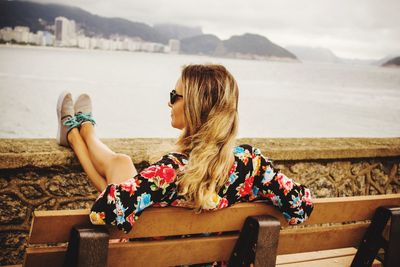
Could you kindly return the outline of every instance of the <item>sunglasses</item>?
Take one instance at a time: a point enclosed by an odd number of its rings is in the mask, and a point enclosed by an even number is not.
[[[172,90],[170,93],[170,104],[172,105],[177,101],[178,97],[183,97],[183,96],[176,93],[176,90]]]

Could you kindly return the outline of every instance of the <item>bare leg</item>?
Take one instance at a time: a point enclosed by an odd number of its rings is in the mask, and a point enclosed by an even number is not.
[[[104,177],[98,173],[90,158],[88,150],[86,145],[84,141],[80,135],[78,129],[74,128],[69,132],[67,137],[68,141],[78,158],[83,168],[93,185],[101,192],[107,187],[107,183]]]
[[[86,123],[81,125],[80,134],[87,146],[91,160],[96,169],[101,175],[106,177],[107,183],[120,183],[129,179],[138,173],[137,172],[133,164],[131,159],[128,155],[116,153],[111,150],[103,143],[99,140],[95,134],[95,129],[91,123]]]

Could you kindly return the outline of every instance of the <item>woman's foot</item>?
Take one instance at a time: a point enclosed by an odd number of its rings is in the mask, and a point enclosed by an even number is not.
[[[81,125],[86,123],[90,123],[95,126],[95,121],[92,117],[92,106],[90,97],[86,94],[82,94],[76,99],[74,107],[75,117],[76,121]]]
[[[57,104],[58,129],[57,136],[56,140],[58,144],[63,146],[70,147],[67,138],[69,131],[79,126],[79,123],[75,120],[73,102],[71,93],[65,91],[60,94]]]

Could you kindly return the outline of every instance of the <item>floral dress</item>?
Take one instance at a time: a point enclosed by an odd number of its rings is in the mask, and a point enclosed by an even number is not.
[[[240,145],[233,149],[235,160],[229,172],[226,184],[207,201],[205,209],[214,210],[225,208],[239,202],[246,202],[262,200],[271,203],[282,212],[289,224],[296,224],[304,222],[312,212],[313,206],[309,189],[287,177],[274,168],[271,161],[262,155],[259,149],[246,145]],[[187,155],[179,153],[168,153],[157,162],[142,171],[134,177],[120,184],[109,184],[105,190],[101,193],[93,205],[90,214],[90,219],[93,224],[108,224],[115,225],[126,233],[130,231],[144,209],[151,206],[173,206],[188,207],[187,203],[182,196],[178,196],[176,183],[177,171],[183,171],[188,161]]]

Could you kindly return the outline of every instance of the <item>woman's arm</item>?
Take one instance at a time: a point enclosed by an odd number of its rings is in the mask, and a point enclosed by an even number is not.
[[[156,203],[160,203],[164,201],[168,204],[174,200],[175,194],[171,194],[175,191],[176,186],[175,181],[176,175],[176,171],[180,166],[180,162],[172,153],[164,156],[161,160],[145,169],[134,177],[120,184],[109,184],[106,188],[100,195],[93,205],[91,210],[90,219],[93,224],[108,224],[115,225],[121,230],[127,233],[131,230],[134,223],[138,218],[144,209],[151,206]]]
[[[262,199],[267,199],[282,212],[289,224],[298,224],[304,222],[310,215],[313,209],[313,205],[310,190],[303,185],[300,184],[288,177],[273,166],[272,162],[262,155],[258,149],[253,149],[253,155],[256,160],[258,159],[259,165],[259,171],[257,176],[254,180],[254,186],[258,188],[258,196]]]

